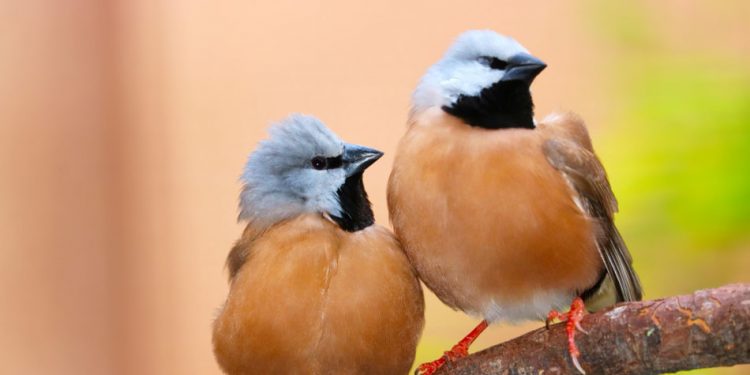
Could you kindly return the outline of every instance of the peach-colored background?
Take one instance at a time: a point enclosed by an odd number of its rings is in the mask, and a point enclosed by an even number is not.
[[[491,28],[514,36],[550,65],[533,86],[539,116],[561,107],[580,111],[592,125],[594,137],[618,109],[617,100],[605,87],[616,52],[585,28],[585,1],[471,1],[467,2],[403,1],[278,1],[261,4],[254,1],[79,0],[61,1],[0,1],[0,314],[0,374],[219,374],[210,347],[210,324],[227,291],[224,257],[242,229],[236,222],[237,179],[248,152],[264,137],[267,125],[293,111],[316,114],[346,140],[382,149],[387,155],[366,173],[366,182],[379,223],[388,224],[384,190],[396,142],[403,132],[411,91],[426,68],[436,61],[457,34],[470,28]],[[420,353],[438,353],[467,332],[477,322],[447,309],[429,295],[427,325]],[[665,20],[663,30],[679,47],[685,25],[696,29],[692,43],[714,43],[700,39],[700,31],[715,27],[699,13],[672,0],[651,9]],[[478,343],[480,348],[511,337],[531,327],[493,327]],[[722,23],[744,24],[746,17],[723,15]],[[730,31],[720,44],[748,35]]]

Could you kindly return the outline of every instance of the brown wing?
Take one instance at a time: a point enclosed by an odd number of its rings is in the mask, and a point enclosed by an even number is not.
[[[249,256],[254,241],[263,231],[256,228],[250,222],[246,227],[241,238],[237,241],[229,253],[226,262],[226,266],[229,272],[229,281],[233,280],[236,275],[244,264]]]
[[[584,127],[582,131],[574,132],[568,131],[578,127],[583,127],[583,123],[578,120],[573,123],[561,124],[552,126],[560,126],[563,131],[551,131],[555,135],[544,143],[543,150],[550,164],[563,174],[578,194],[579,202],[585,212],[591,217],[599,221],[601,229],[597,236],[597,243],[599,251],[608,273],[614,282],[617,292],[617,301],[633,301],[642,299],[642,290],[638,277],[633,269],[631,256],[622,238],[613,221],[613,214],[618,211],[617,203],[607,178],[605,170],[596,156],[590,149],[590,143]]]

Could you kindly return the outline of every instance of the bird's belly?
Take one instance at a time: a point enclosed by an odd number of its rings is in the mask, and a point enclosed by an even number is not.
[[[484,151],[485,139],[464,146],[453,138],[424,143],[425,148],[414,147],[411,160],[394,173],[395,185],[391,186],[389,200],[395,229],[423,281],[447,305],[490,319],[533,319],[544,315],[551,308],[568,304],[575,294],[594,284],[603,269],[595,242],[593,225],[574,204],[569,187],[561,177],[531,145],[522,149],[525,153],[503,152],[503,145],[492,144]],[[427,152],[432,149],[432,157],[419,157]]]
[[[217,319],[214,338],[217,356],[222,366],[230,373],[309,374],[342,373],[382,374],[405,372],[413,359],[413,347],[421,329],[422,297],[414,275],[405,286],[402,278],[389,278],[377,260],[368,259],[372,254],[341,251],[333,243],[314,248],[269,249],[255,253],[235,279],[225,306]],[[411,271],[404,260],[404,268],[396,270],[407,276]],[[396,346],[390,340],[402,340]],[[400,305],[393,301],[403,301]]]

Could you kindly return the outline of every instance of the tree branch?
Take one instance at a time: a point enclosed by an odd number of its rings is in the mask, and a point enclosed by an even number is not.
[[[692,294],[655,300],[619,304],[597,313],[585,316],[581,324],[588,334],[578,333],[575,340],[581,352],[580,363],[588,374],[650,374],[709,367],[728,366],[750,362],[750,284],[733,284],[714,289],[701,290]],[[502,374],[557,374],[576,373],[567,351],[564,324],[556,324],[549,329],[541,328],[509,341],[492,347],[452,363],[448,362],[435,375]]]

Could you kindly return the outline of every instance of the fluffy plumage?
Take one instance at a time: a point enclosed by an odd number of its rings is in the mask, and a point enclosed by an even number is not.
[[[318,120],[309,116],[293,115],[272,128],[269,139],[261,143],[249,159],[243,177],[245,185],[241,197],[241,217],[249,222],[242,236],[230,252],[227,262],[231,284],[229,295],[214,324],[213,342],[215,355],[223,370],[230,375],[251,374],[405,374],[411,366],[423,323],[424,302],[419,282],[400,245],[388,230],[373,224],[373,216],[362,181],[363,171],[383,154],[379,151],[342,142]]]
[[[305,214],[270,227],[262,236],[256,236],[252,229],[247,230],[236,246],[249,249],[252,255],[233,279],[229,296],[214,325],[214,349],[218,362],[227,374],[406,374],[411,367],[423,323],[423,300],[420,285],[398,243],[389,231],[377,225],[352,233],[341,230],[332,222],[317,214]]]
[[[415,117],[400,144],[389,183],[388,201],[394,228],[423,281],[445,304],[490,321],[534,319],[544,318],[551,308],[563,308],[578,294],[597,283],[603,266],[596,243],[597,224],[577,207],[572,197],[574,192],[560,173],[548,163],[542,150],[546,139],[544,131],[527,129],[486,130],[469,126],[438,108],[431,108]]]
[[[501,60],[507,60],[516,55],[528,52],[525,48],[512,38],[500,35],[490,30],[473,30],[464,33],[460,36],[439,62],[432,66],[423,77],[413,94],[412,98],[413,110],[418,111],[435,106],[439,107],[452,105],[462,96],[477,96],[489,83],[499,81],[505,74],[505,69],[493,69],[490,61],[482,58],[495,57]]]
[[[334,215],[341,215],[341,209],[336,192],[346,179],[345,171],[339,168],[322,172],[311,168],[308,162],[315,156],[334,157],[342,154],[345,144],[319,120],[311,116],[293,114],[269,129],[270,137],[260,143],[255,151],[249,157],[242,176],[244,187],[240,197],[240,219],[251,221],[257,226],[264,227],[284,219],[308,212],[328,212]]]
[[[572,359],[578,368],[578,351],[573,342],[574,330],[583,308],[580,297],[585,298],[589,309],[597,309],[617,302],[641,299],[641,287],[632,266],[632,260],[612,218],[617,206],[603,167],[594,153],[583,121],[573,114],[561,114],[535,124],[530,84],[546,65],[511,38],[488,31],[469,31],[460,36],[443,58],[428,70],[415,91],[407,132],[400,141],[388,187],[388,203],[394,229],[423,282],[447,305],[482,318],[486,321],[536,319],[562,315],[551,311],[570,305],[568,332]],[[487,325],[484,321],[449,351],[448,359],[466,355],[468,347]],[[444,358],[419,366],[422,374],[431,374],[445,362]]]
[[[558,114],[535,126],[531,120],[532,107],[529,85],[545,65],[514,40],[487,30],[467,32],[460,36],[442,59],[429,69],[415,91],[408,130],[400,142],[388,188],[388,202],[394,228],[425,284],[450,306],[491,321],[544,318],[549,310],[564,307],[575,297],[584,294],[598,297],[603,305],[640,298],[640,286],[631,265],[631,258],[613,222],[616,203],[603,168],[594,154],[584,123],[573,114]],[[602,298],[593,286],[613,286],[616,293]],[[509,86],[517,89],[502,96],[499,88]],[[513,113],[524,113],[529,122],[514,118]],[[470,102],[470,108],[459,108],[462,101]],[[476,123],[476,116],[489,123]],[[489,66],[488,59],[501,62]],[[519,94],[527,99],[518,101]]]

